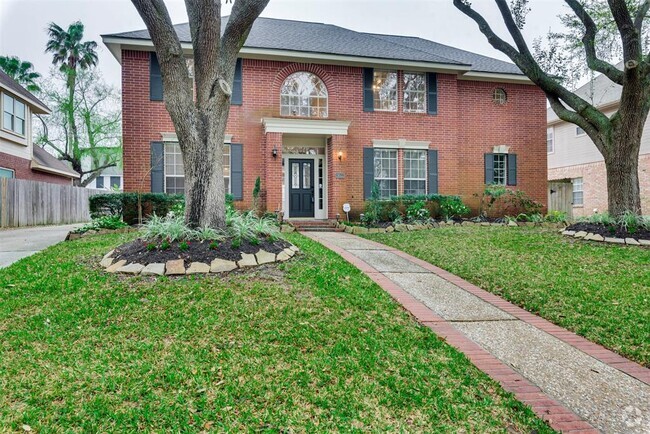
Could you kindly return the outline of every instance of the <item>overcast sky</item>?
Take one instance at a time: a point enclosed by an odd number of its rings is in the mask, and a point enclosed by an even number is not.
[[[503,55],[492,48],[473,22],[453,7],[452,0],[272,0],[261,16],[269,17],[328,23],[359,31],[402,35],[417,36],[497,58],[506,59]],[[0,0],[0,55],[15,55],[32,62],[40,74],[46,74],[51,63],[51,55],[43,53],[47,38],[45,30],[49,22],[54,22],[65,28],[73,21],[80,20],[86,25],[86,39],[98,41],[99,47],[99,66],[106,79],[117,86],[121,85],[119,64],[102,43],[99,35],[139,29],[145,27],[130,0]],[[525,31],[528,40],[545,35],[550,29],[559,30],[560,26],[557,15],[566,11],[561,0],[532,0]],[[473,4],[504,37],[506,33],[500,20],[496,6],[492,0],[474,0]],[[166,0],[173,23],[187,22],[183,0]],[[224,8],[225,15],[231,7],[227,4]]]

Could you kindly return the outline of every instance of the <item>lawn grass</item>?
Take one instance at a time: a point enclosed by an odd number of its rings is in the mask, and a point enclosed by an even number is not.
[[[552,432],[548,426],[430,331],[418,325],[373,282],[335,254],[309,239],[293,234],[289,237],[303,252],[287,264],[264,267],[255,273],[175,278],[118,277],[99,271],[95,264],[111,248],[130,239],[134,235],[104,235],[60,244],[0,271],[0,426],[15,431],[28,424],[36,432],[362,432]]]
[[[556,230],[536,228],[484,227],[447,227],[418,232],[372,235],[368,237],[409,253],[455,274],[530,311],[646,366],[650,366],[650,249],[581,241],[561,236]]]

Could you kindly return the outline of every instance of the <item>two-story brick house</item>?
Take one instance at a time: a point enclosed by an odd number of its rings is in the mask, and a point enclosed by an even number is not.
[[[282,211],[287,218],[334,218],[348,202],[354,215],[360,213],[375,181],[382,196],[430,193],[458,194],[474,208],[486,183],[503,183],[525,191],[537,201],[546,204],[545,97],[514,65],[419,38],[362,33],[326,24],[259,18],[253,27],[238,60],[226,136],[224,162],[227,187],[241,207],[250,207],[255,179],[261,177],[263,202],[269,211]],[[124,191],[150,191],[182,192],[184,185],[182,160],[172,122],[166,112],[160,72],[153,45],[146,30],[104,35],[103,40],[122,66],[124,170]],[[188,24],[180,24],[175,29],[190,60],[192,51]]]

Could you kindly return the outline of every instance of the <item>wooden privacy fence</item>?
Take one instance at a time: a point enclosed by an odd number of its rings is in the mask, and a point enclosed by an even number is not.
[[[9,227],[64,224],[90,221],[89,202],[89,196],[105,193],[104,191],[92,189],[24,180],[0,178],[0,227]]]

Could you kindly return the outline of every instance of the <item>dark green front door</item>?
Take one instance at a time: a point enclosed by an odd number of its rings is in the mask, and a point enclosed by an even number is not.
[[[314,160],[310,159],[289,159],[289,218],[304,217],[314,217]]]

